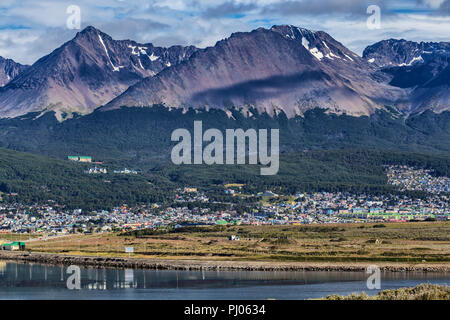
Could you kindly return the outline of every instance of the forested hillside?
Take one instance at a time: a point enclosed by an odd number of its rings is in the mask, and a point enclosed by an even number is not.
[[[143,176],[103,175],[90,175],[83,172],[89,167],[89,165],[55,159],[8,150],[0,148],[0,191],[2,195],[3,201],[28,204],[41,203],[66,205],[70,208],[107,208],[127,203],[131,205],[140,202],[147,202],[162,201],[164,197],[164,186],[152,186]]]
[[[116,162],[106,162],[101,166],[108,169],[108,174],[88,174],[84,171],[93,164],[84,164],[18,152],[0,148],[0,189],[2,202],[18,202],[26,204],[60,204],[69,208],[106,209],[125,204],[132,205],[143,203],[163,202],[168,204],[172,202],[176,187],[194,186],[206,192],[211,198],[220,200],[224,195],[224,183],[244,183],[243,193],[257,193],[268,189],[285,194],[304,192],[327,191],[331,192],[344,191],[373,194],[381,194],[398,193],[392,186],[388,185],[383,165],[390,164],[402,164],[433,169],[436,175],[450,175],[450,157],[409,153],[370,151],[360,150],[314,151],[281,155],[279,174],[274,176],[259,176],[259,167],[246,165],[237,166],[176,166],[168,163],[155,165],[141,164],[136,175],[115,174],[112,170],[118,167]],[[413,192],[409,195],[421,197],[425,195],[420,192]]]
[[[170,149],[175,144],[170,141],[172,131],[179,128],[186,128],[192,131],[194,120],[203,120],[203,129],[216,128],[223,132],[228,128],[280,128],[280,152],[285,153],[314,150],[361,149],[402,151],[439,154],[450,154],[450,112],[436,113],[426,112],[408,117],[393,110],[379,111],[370,117],[355,117],[344,115],[327,114],[324,110],[314,109],[305,113],[303,117],[287,118],[284,112],[272,117],[267,114],[258,114],[254,111],[251,116],[244,116],[243,112],[234,109],[231,116],[220,110],[190,110],[185,113],[181,110],[155,106],[151,108],[126,108],[105,112],[99,111],[59,123],[51,112],[43,115],[32,114],[20,118],[0,120],[0,147],[52,156],[64,159],[69,155],[88,155],[102,161],[126,161],[126,163],[145,163],[166,162],[170,160]]]

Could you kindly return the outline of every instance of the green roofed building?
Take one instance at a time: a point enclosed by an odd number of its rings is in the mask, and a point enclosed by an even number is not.
[[[80,162],[92,162],[92,157],[90,156],[68,156],[68,160]]]
[[[25,243],[23,242],[14,242],[10,243],[2,244],[1,248],[2,250],[11,251],[21,251],[25,250]]]

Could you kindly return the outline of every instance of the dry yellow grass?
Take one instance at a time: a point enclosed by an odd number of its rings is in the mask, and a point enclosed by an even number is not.
[[[291,226],[229,226],[199,227],[176,230],[122,234],[116,233],[85,235],[76,235],[42,241],[32,241],[27,244],[27,248],[35,252],[41,252],[126,257],[125,247],[134,246],[134,258],[190,259],[203,260],[295,261],[359,262],[376,261],[416,263],[429,262],[448,263],[450,259],[450,222],[431,222],[429,223],[401,223],[385,224],[385,227],[377,228],[369,224]],[[233,234],[240,235],[241,241],[229,241],[227,237]]]
[[[450,287],[446,286],[427,284],[421,284],[417,286],[409,288],[402,288],[394,290],[384,290],[373,296],[369,296],[364,292],[360,294],[353,294],[346,296],[333,295],[327,297],[323,299],[328,300],[450,300]]]

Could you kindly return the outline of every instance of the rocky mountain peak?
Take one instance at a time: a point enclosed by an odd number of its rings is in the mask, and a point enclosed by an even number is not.
[[[416,42],[403,39],[389,39],[387,40],[383,40],[367,47],[363,52],[363,58],[369,62],[379,67],[383,67],[410,66],[424,63],[424,62],[433,58],[437,55],[450,55],[450,42]]]
[[[183,47],[179,46],[168,48],[155,47],[151,44],[142,44],[129,40],[115,40],[108,35],[93,27],[89,26],[76,34],[74,38],[39,60],[0,90],[0,116],[13,117],[31,112],[53,110],[59,115],[64,113],[69,114],[75,112],[85,114],[106,103],[143,78],[155,75],[164,69],[188,59],[192,53],[196,51],[196,47]]]
[[[2,57],[0,57],[0,87],[4,86],[13,80],[17,75],[23,71],[29,67],[21,64],[16,62],[11,59],[6,59]]]
[[[156,104],[164,104],[170,107],[189,108],[217,108],[252,107],[261,112],[276,113],[282,110],[289,116],[301,115],[309,109],[322,108],[335,113],[345,113],[358,116],[372,114],[378,109],[387,106],[394,106],[402,110],[445,110],[449,108],[448,80],[450,53],[450,43],[417,42],[392,39],[381,41],[365,49],[362,58],[324,31],[315,31],[291,25],[275,25],[269,29],[259,28],[250,32],[237,32],[205,49],[200,49],[190,46],[157,47],[150,43],[144,44],[131,40],[116,40],[91,25],[78,33],[75,37],[28,68],[19,66],[10,61],[0,59],[0,85],[5,84],[0,90],[0,117],[15,117],[31,112],[55,111],[57,115],[76,113],[87,114],[100,106],[103,111],[128,106],[150,107]]]
[[[175,107],[220,108],[252,106],[263,112],[271,114],[281,109],[289,116],[294,116],[314,107],[325,108],[337,113],[342,112],[357,115],[367,115],[373,112],[387,96],[395,100],[403,94],[401,90],[387,86],[371,76],[373,70],[367,62],[325,33],[286,25],[274,26],[270,29],[259,28],[250,32],[233,33],[229,38],[219,41],[216,45],[199,51],[183,64],[164,70],[155,77],[142,80],[101,109],[108,110],[125,106],[151,106],[155,104],[162,104]]]

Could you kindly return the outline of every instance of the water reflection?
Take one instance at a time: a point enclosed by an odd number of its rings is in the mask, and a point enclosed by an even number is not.
[[[296,272],[234,271],[203,271],[146,270],[90,268],[80,268],[80,278],[81,290],[74,290],[80,293],[87,292],[128,292],[153,294],[152,296],[140,295],[139,298],[164,298],[164,295],[181,299],[198,297],[200,291],[203,298],[219,299],[229,294],[232,299],[239,293],[243,298],[254,299],[275,296],[279,298],[289,298],[306,298],[314,295],[308,291],[320,288],[320,297],[330,293],[349,292],[360,292],[367,289],[364,284],[368,276],[363,272],[316,272],[300,271]],[[35,295],[46,300],[45,291],[58,292],[64,291],[64,295],[58,293],[57,298],[62,298],[70,294],[66,283],[71,273],[67,273],[68,266],[52,266],[29,263],[1,262],[0,263],[0,298],[5,298],[7,292],[19,291],[27,294],[34,289],[41,290]],[[450,278],[450,274],[432,273],[402,273],[382,273],[382,289],[393,287],[413,285],[424,282],[441,283],[447,283]],[[113,294],[114,298],[123,296]],[[183,294],[175,294],[183,290]]]

